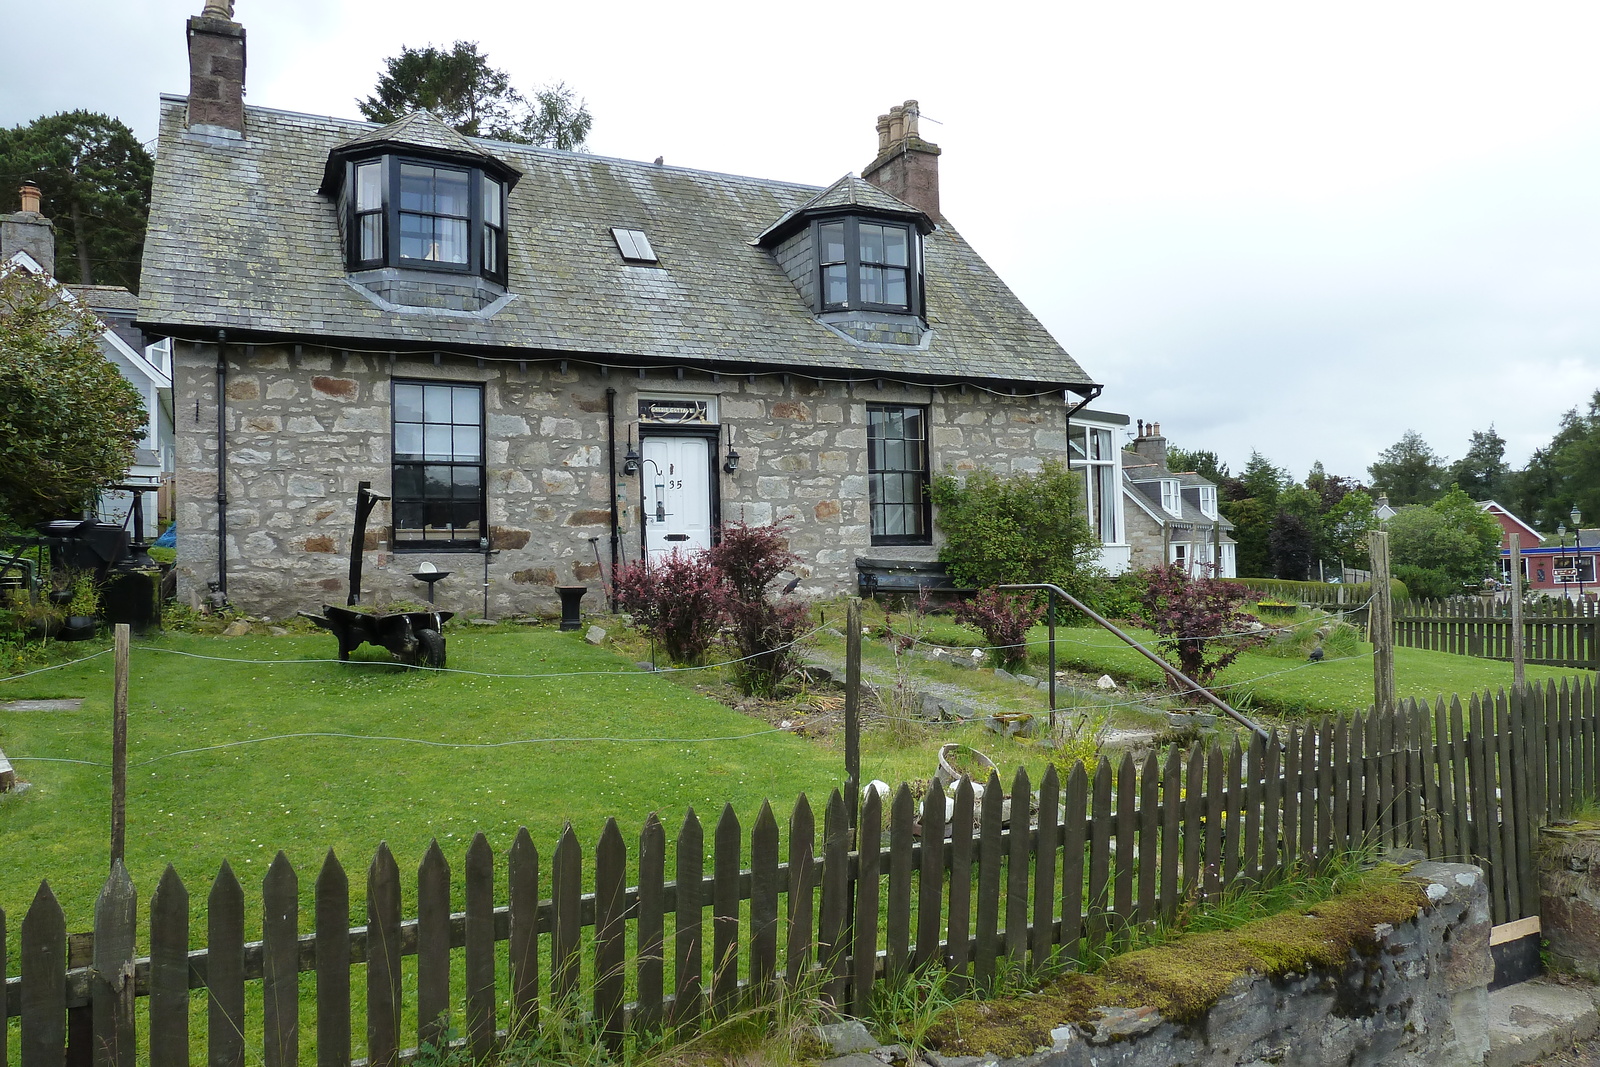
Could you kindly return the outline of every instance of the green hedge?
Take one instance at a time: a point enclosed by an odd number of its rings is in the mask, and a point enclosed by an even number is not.
[[[1253,578],[1230,578],[1222,580],[1241,585],[1260,594],[1298,602],[1325,605],[1338,603],[1340,589],[1344,589],[1344,606],[1351,607],[1365,602],[1372,595],[1372,582],[1345,584]],[[1407,599],[1409,593],[1405,583],[1397,579],[1390,579],[1390,594],[1393,599]]]

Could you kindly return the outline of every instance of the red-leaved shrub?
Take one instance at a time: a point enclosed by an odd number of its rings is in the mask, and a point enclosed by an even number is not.
[[[1180,565],[1172,564],[1149,568],[1144,574],[1146,582],[1137,614],[1139,621],[1159,636],[1161,649],[1185,675],[1204,686],[1237,658],[1248,638],[1241,635],[1256,621],[1254,616],[1238,609],[1252,594],[1242,586],[1212,577],[1189,577]]]
[[[773,599],[769,589],[778,576],[801,561],[788,547],[788,526],[777,522],[754,527],[741,521],[725,524],[719,542],[706,552],[727,585],[724,606],[731,638],[740,658],[734,669],[737,682],[747,694],[769,695],[800,668],[800,651],[796,641],[809,624],[809,607],[801,601]]]
[[[1045,609],[1029,594],[1005,592],[990,588],[982,591],[957,605],[954,614],[958,622],[974,626],[984,634],[994,660],[1001,666],[1010,667],[1025,663],[1027,656],[1026,636],[1029,629],[1041,619]]]
[[[636,625],[660,645],[672,662],[682,664],[699,662],[716,637],[724,619],[727,587],[721,575],[705,553],[681,554],[676,552],[656,560],[635,562],[620,570],[614,578],[615,594],[620,608],[633,616]]]

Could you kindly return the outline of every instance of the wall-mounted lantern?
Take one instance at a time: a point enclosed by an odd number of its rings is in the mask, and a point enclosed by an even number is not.
[[[630,476],[637,474],[641,465],[641,457],[634,445],[631,428],[629,432],[628,447],[624,458],[623,473]]]
[[[727,474],[735,474],[739,469],[740,455],[730,444],[727,452],[723,469]]]

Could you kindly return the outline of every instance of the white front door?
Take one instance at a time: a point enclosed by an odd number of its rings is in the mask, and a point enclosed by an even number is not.
[[[650,560],[677,550],[685,553],[710,547],[712,522],[710,473],[711,441],[706,438],[690,436],[646,436],[641,440],[642,460],[641,480],[646,552]]]

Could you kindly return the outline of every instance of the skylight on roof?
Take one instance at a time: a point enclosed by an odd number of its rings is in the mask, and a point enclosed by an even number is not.
[[[624,261],[640,263],[657,263],[658,259],[644,231],[620,228],[612,228],[611,231]]]

